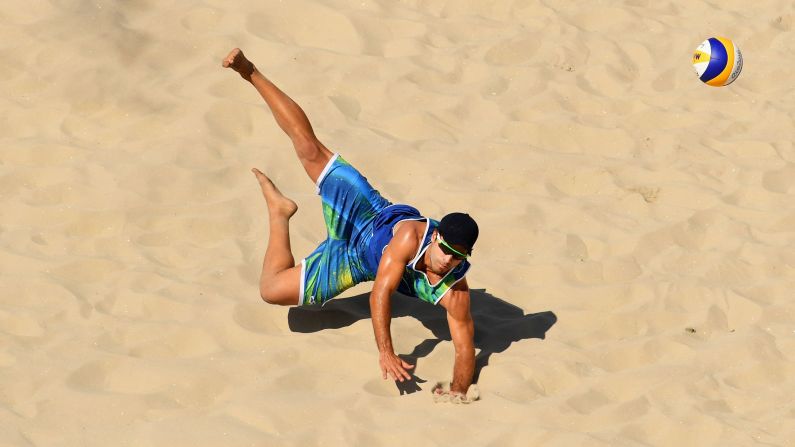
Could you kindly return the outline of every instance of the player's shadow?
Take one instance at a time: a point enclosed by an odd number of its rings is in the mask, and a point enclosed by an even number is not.
[[[488,365],[491,355],[505,351],[514,342],[533,338],[544,339],[548,329],[558,321],[556,315],[550,311],[528,314],[524,314],[521,308],[486,293],[484,289],[470,290],[471,300],[471,312],[475,326],[474,343],[479,352],[476,357],[473,384],[478,382],[482,369]],[[332,300],[322,307],[293,307],[288,310],[288,325],[293,332],[308,333],[329,329],[336,329],[349,326],[360,320],[370,318],[369,293],[353,297]],[[429,305],[419,300],[396,293],[392,298],[392,318],[411,316],[416,319],[433,333],[435,338],[427,339],[416,346],[410,354],[401,355],[408,363],[416,364],[417,359],[429,355],[438,344],[445,340],[451,340],[445,309],[440,306]],[[413,393],[420,390],[419,384],[426,381],[413,374],[413,380],[405,382],[396,382],[401,394]]]

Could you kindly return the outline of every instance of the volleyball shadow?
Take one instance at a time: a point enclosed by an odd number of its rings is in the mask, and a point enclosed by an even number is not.
[[[525,314],[522,309],[488,293],[483,289],[474,289],[469,291],[471,296],[471,312],[475,327],[474,343],[479,352],[476,357],[476,361],[473,383],[477,383],[483,369],[487,366],[492,355],[503,352],[514,342],[533,338],[544,339],[547,331],[558,321],[556,315],[550,311],[529,314]],[[369,293],[352,297],[331,300],[325,306],[293,307],[288,310],[288,326],[292,332],[309,333],[346,327],[360,320],[370,318]],[[422,341],[408,354],[400,355],[406,362],[416,365],[418,359],[429,355],[440,342],[451,340],[445,309],[440,306],[432,306],[417,299],[397,293],[392,296],[392,318],[410,317],[414,318],[431,331],[434,337]],[[396,382],[401,395],[415,392],[421,390],[419,384],[426,382],[422,378],[412,375],[412,381]]]

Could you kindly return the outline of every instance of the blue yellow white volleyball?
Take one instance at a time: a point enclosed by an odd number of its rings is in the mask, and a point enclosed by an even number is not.
[[[742,55],[739,49],[730,39],[723,37],[711,37],[700,44],[694,52],[692,60],[693,66],[701,81],[712,86],[723,86],[731,84],[739,75],[742,69],[743,63]]]

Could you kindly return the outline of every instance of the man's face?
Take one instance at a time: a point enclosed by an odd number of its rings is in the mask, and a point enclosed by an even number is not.
[[[435,274],[442,275],[459,265],[465,258],[459,254],[467,253],[466,247],[454,244],[446,244],[438,232],[434,230],[433,241],[430,248],[431,254],[430,258],[431,260],[430,264],[431,269]]]

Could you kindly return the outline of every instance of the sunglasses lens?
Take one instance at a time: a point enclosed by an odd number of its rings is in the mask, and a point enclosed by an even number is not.
[[[467,256],[456,251],[445,242],[443,240],[439,240],[440,244],[439,245],[441,249],[445,255],[452,255],[455,259],[462,260],[466,259]]]

